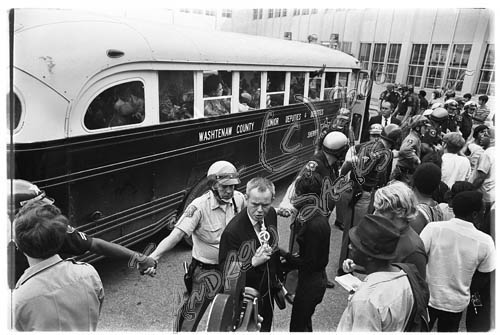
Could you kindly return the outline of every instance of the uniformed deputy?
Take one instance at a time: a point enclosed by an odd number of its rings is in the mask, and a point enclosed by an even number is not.
[[[448,111],[442,107],[438,107],[432,111],[428,118],[431,124],[430,126],[426,128],[426,131],[422,139],[422,143],[433,146],[441,145],[445,129],[445,125],[448,120]]]
[[[446,123],[445,121],[443,132],[447,133],[448,132],[457,132],[458,130],[457,116],[459,116],[458,106],[458,102],[457,101],[453,99],[448,99],[450,100],[445,101],[444,108],[447,110],[448,114],[448,119]]]
[[[218,292],[207,293],[215,288],[207,287],[205,279],[208,272],[212,272],[216,280],[218,266],[219,246],[221,235],[226,226],[233,217],[245,207],[245,196],[240,192],[235,190],[235,185],[240,183],[239,175],[234,165],[226,161],[217,161],[210,166],[207,173],[207,177],[209,181],[210,190],[192,201],[178,221],[171,233],[164,239],[160,243],[156,249],[150,256],[157,261],[167,252],[186,236],[192,236],[193,241],[192,256],[192,261],[189,267],[188,276],[192,278],[191,291],[188,287],[189,297],[179,311],[177,316],[176,331],[195,331],[199,322],[210,302]],[[150,274],[154,273],[155,269],[148,269],[145,273]]]
[[[410,133],[406,136],[401,145],[398,155],[396,166],[389,179],[399,180],[409,185],[411,180],[411,176],[421,161],[421,138],[426,131],[426,127],[430,126],[430,121],[425,117],[421,115],[417,115],[412,118],[410,124]]]
[[[151,267],[156,267],[156,261],[152,258],[136,252],[123,246],[90,236],[76,229],[67,224],[65,238],[61,248],[58,253],[64,257],[77,256],[82,255],[88,251],[103,256],[128,260],[130,265],[137,266],[141,272]],[[25,180],[16,179],[12,181],[13,183],[13,193],[9,195],[8,204],[8,209],[9,215],[12,221],[14,215],[22,207],[33,202],[38,201],[42,203],[53,204],[55,200],[46,196],[46,193],[35,185]],[[29,264],[23,254],[16,250],[12,239],[9,243],[8,271],[9,285],[12,289],[16,282],[21,276]]]
[[[328,133],[323,140],[321,150],[314,155],[304,168],[312,164],[315,170],[321,177],[324,184],[326,178],[329,178],[332,184],[337,179],[340,166],[344,159],[348,148],[348,140],[346,135],[338,131],[333,131]],[[295,194],[294,181],[288,189],[286,194],[283,199],[278,210],[278,214],[286,217],[291,215],[291,212],[297,212],[291,202],[292,195]],[[335,206],[335,202],[333,198],[328,196],[326,203],[321,203],[322,209],[329,217]],[[327,284],[327,288],[332,288],[336,285],[328,279]],[[323,195],[320,199],[324,199]],[[298,224],[296,228],[300,228]],[[293,250],[288,251],[293,252]]]

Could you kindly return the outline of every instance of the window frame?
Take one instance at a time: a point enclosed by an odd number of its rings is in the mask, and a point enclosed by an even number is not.
[[[424,74],[426,71],[427,58],[427,54],[429,51],[428,44],[413,44],[412,49],[410,55],[410,60],[408,66],[408,73],[406,83],[415,87],[423,87],[422,83],[425,81]],[[416,55],[416,59],[414,59],[414,52],[417,51],[416,48],[418,45],[418,54]],[[412,74],[412,72],[416,72],[416,74]],[[411,77],[414,80],[410,80]],[[423,58],[420,57],[423,55]],[[412,62],[415,60],[415,63]],[[420,72],[420,75],[417,73]]]
[[[487,44],[483,59],[479,73],[478,80],[475,91],[476,94],[485,94],[489,96],[496,94],[495,93],[495,46],[494,42],[489,44]],[[485,75],[485,73],[490,73],[488,81],[481,80]],[[492,64],[490,65],[489,64],[490,54],[494,54],[491,56]],[[483,92],[481,89],[482,86],[486,86],[486,88]],[[490,67],[486,67],[485,65],[489,65]]]
[[[449,50],[450,52],[449,44],[432,44],[430,52],[428,59],[426,63],[427,64],[424,83],[424,88],[431,89],[441,88],[443,85],[443,81],[446,76],[446,69]],[[434,52],[434,47],[439,48],[439,55],[441,59],[442,54],[446,46],[446,50],[444,58],[445,59],[441,61],[439,58],[436,62],[438,64],[432,64],[433,60],[432,59]],[[429,80],[433,80],[434,84],[431,88]],[[437,71],[441,71],[440,77],[436,76]],[[435,70],[434,76],[430,76],[431,71]],[[439,84],[435,84],[437,79],[439,79]]]

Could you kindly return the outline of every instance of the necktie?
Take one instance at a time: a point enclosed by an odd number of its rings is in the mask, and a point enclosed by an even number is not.
[[[387,126],[388,120],[387,118],[384,118],[384,126],[383,124],[384,127]]]

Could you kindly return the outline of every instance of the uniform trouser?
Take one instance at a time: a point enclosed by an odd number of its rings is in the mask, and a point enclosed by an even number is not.
[[[453,312],[449,312],[433,308],[433,307],[428,306],[430,320],[429,324],[429,328],[432,329],[437,319],[437,332],[458,332],[459,328],[460,320],[461,320],[462,312],[455,313]]]
[[[360,199],[355,203],[354,208],[354,218],[353,215],[353,208],[349,204],[345,209],[343,216],[344,222],[344,228],[342,238],[342,243],[339,258],[338,268],[337,273],[340,275],[344,274],[342,267],[343,262],[347,258],[348,254],[349,236],[349,230],[353,227],[357,226],[361,220],[368,212],[372,198],[371,193],[363,190]],[[352,192],[350,192],[350,198],[352,198]]]
[[[307,273],[299,272],[299,280],[297,289],[293,304],[290,325],[290,332],[312,332],[312,316],[314,313],[316,307],[322,300],[326,290],[327,277],[325,271],[319,272]]]
[[[192,332],[196,331],[197,327],[207,308],[214,298],[216,294],[220,292],[222,288],[222,277],[220,273],[217,269],[203,269],[201,266],[197,265],[194,270],[192,276],[193,277],[192,290],[190,295],[179,310],[177,316],[175,330],[178,331],[187,331]]]

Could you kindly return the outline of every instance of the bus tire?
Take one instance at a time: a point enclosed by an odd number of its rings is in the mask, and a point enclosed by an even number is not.
[[[208,182],[208,178],[203,178],[200,182],[193,187],[189,194],[186,198],[182,212],[183,213],[191,203],[192,201],[200,196],[209,190]],[[184,236],[184,241],[189,247],[193,247],[192,236]]]

